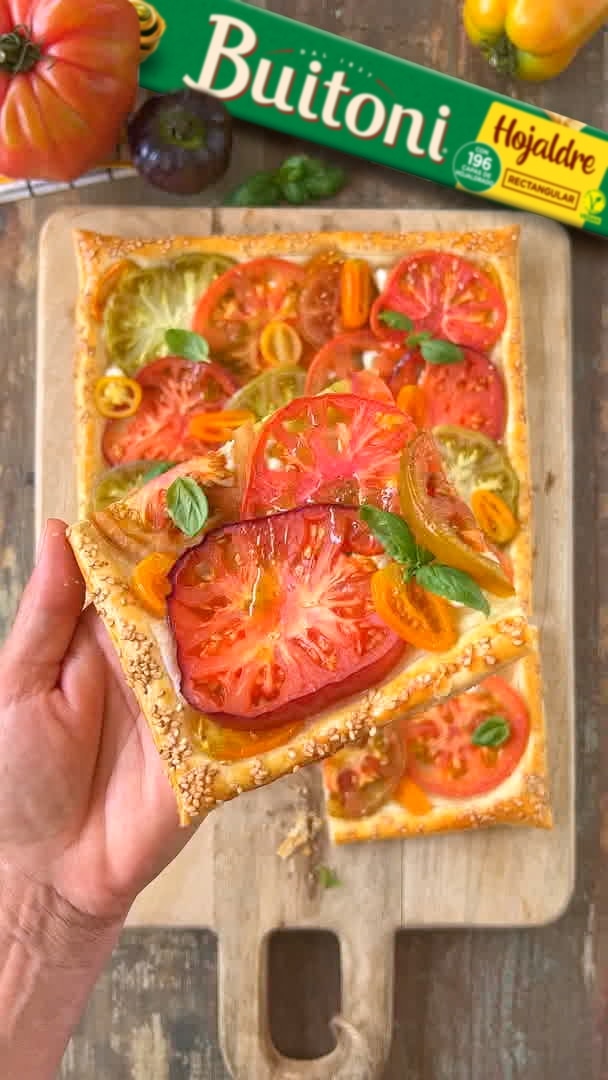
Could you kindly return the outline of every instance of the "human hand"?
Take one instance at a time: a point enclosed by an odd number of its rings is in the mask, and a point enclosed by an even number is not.
[[[123,677],[110,640],[92,607],[83,611],[85,585],[60,521],[50,520],[44,532],[37,565],[28,583],[11,633],[0,655],[0,866],[51,892],[78,912],[98,920],[122,922],[137,893],[178,853],[192,833],[179,827],[174,797],[145,721]]]

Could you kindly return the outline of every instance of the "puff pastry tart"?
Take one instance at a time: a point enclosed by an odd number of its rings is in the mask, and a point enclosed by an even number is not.
[[[329,809],[336,840],[420,831],[421,814],[389,824],[400,809],[396,778],[429,793],[441,748],[418,715],[492,676],[482,701],[470,695],[474,739],[485,738],[483,769],[502,775],[503,819],[546,816],[543,731],[534,628],[528,622],[530,584],[529,477],[517,278],[517,229],[464,234],[302,234],[133,241],[81,232],[76,238],[80,276],[77,367],[78,489],[82,520],[69,531],[72,546],[166,766],[183,824],[203,815],[219,803],[350,746],[353,758],[327,765]],[[486,822],[490,811],[475,793],[468,820],[449,806],[435,817],[439,829]],[[344,767],[362,794],[373,757],[378,801],[363,807],[344,795]],[[518,660],[528,708],[509,697],[496,673]],[[524,761],[527,779],[528,804],[516,782]]]

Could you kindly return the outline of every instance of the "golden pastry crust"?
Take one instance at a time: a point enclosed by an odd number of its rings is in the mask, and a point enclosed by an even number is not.
[[[545,726],[539,661],[535,654],[518,662],[510,672],[502,672],[527,701],[530,719],[530,738],[522,758],[513,774],[495,790],[475,798],[446,800],[431,796],[432,809],[424,815],[415,815],[395,801],[389,801],[376,813],[360,820],[345,820],[327,815],[329,835],[333,843],[340,844],[363,841],[427,835],[432,833],[476,829],[499,825],[524,825],[551,829],[553,821],[546,776],[546,755]]]
[[[92,405],[95,382],[108,366],[94,306],[100,281],[112,266],[127,257],[146,267],[190,252],[229,256],[239,261],[266,255],[306,258],[325,248],[337,248],[350,255],[366,255],[383,263],[424,248],[462,255],[488,270],[499,282],[508,307],[507,326],[492,356],[505,373],[509,406],[505,443],[521,482],[520,507],[521,530],[510,550],[520,601],[494,601],[489,620],[471,612],[461,612],[462,633],[456,646],[447,653],[420,656],[392,675],[384,684],[317,716],[282,747],[236,762],[222,762],[209,755],[196,735],[196,714],[180,699],[162,656],[153,621],[137,602],[129,587],[130,569],[121,554],[92,521],[83,521],[69,535],[92,597],[115,643],[124,670],[148,721],[174,787],[182,822],[187,822],[221,802],[327,756],[375,728],[466,689],[500,667],[536,650],[536,633],[524,617],[530,603],[530,491],[517,258],[519,231],[518,227],[466,232],[355,233],[343,232],[169,238],[150,241],[124,239],[80,231],[76,235],[80,287],[77,311],[76,383],[78,500],[81,517],[88,512],[93,486],[104,466],[101,450],[102,421]]]
[[[365,737],[372,728],[384,725],[409,711],[413,712],[476,684],[481,678],[535,649],[536,635],[516,601],[503,599],[494,605],[489,619],[467,612],[458,644],[443,654],[417,655],[382,684],[315,716],[283,746],[240,761],[223,763],[206,753],[196,735],[197,715],[178,695],[159,644],[159,631],[164,622],[148,615],[130,588],[131,562],[99,529],[92,519],[73,526],[68,535],[92,599],[116,647],[127,682],[131,686],[147,720],[174,788],[181,818],[184,824],[222,802],[332,754],[350,742]]]

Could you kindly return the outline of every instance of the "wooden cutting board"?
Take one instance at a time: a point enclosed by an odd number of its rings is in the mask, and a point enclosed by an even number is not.
[[[129,236],[347,229],[413,230],[491,227],[519,221],[522,225],[522,279],[536,518],[535,595],[534,614],[541,630],[556,828],[551,832],[517,829],[355,845],[333,851],[322,833],[310,848],[283,862],[275,852],[299,814],[320,810],[320,784],[316,767],[244,796],[213,813],[181,856],[140,896],[129,917],[130,926],[213,927],[219,938],[220,1035],[228,1063],[238,1079],[295,1078],[353,1080],[379,1076],[391,1038],[394,933],[398,928],[535,926],[557,919],[571,899],[574,877],[574,796],[571,363],[569,242],[564,229],[535,217],[493,211],[241,210],[94,208],[63,210],[48,221],[41,240],[38,307],[37,526],[50,514],[72,521],[75,513],[72,388],[73,317],[77,283],[71,233],[74,226]],[[315,1063],[286,1061],[271,1047],[266,1020],[266,938],[275,928],[320,927],[336,932],[341,946],[342,1000],[335,1052]],[[320,861],[335,869],[342,885],[323,892],[311,870]]]

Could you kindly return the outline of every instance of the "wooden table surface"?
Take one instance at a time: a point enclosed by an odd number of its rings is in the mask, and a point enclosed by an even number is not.
[[[554,926],[533,931],[400,933],[396,941],[395,1033],[386,1076],[393,1080],[605,1080],[608,1076],[608,727],[600,721],[608,690],[608,574],[600,572],[608,557],[608,243],[573,231],[574,291],[574,377],[576,496],[576,619],[578,730],[578,867],[576,895],[566,915]],[[214,936],[206,932],[126,932],[67,1051],[61,1075],[67,1080],[221,1080],[227,1075],[217,1043],[216,954]],[[37,245],[40,227],[51,211],[76,202],[170,205],[171,201],[134,179],[0,207],[0,336],[3,342],[0,388],[0,638],[8,627],[33,562],[34,325]],[[608,127],[608,33],[599,34],[561,78],[543,86],[514,85],[495,76],[466,44],[454,0],[412,0],[399,6],[388,0],[286,0],[269,6],[316,25],[604,128]],[[337,950],[331,935],[279,934],[270,947],[272,1033],[278,1049],[289,1056],[314,1057],[333,1046],[328,1021],[340,1006]],[[344,206],[446,207],[483,206],[481,201],[354,159],[344,159],[352,182],[339,198]],[[245,126],[238,128],[232,165],[226,180],[197,201],[201,206],[221,203],[225,191],[251,172],[272,165],[299,148],[296,142]]]

